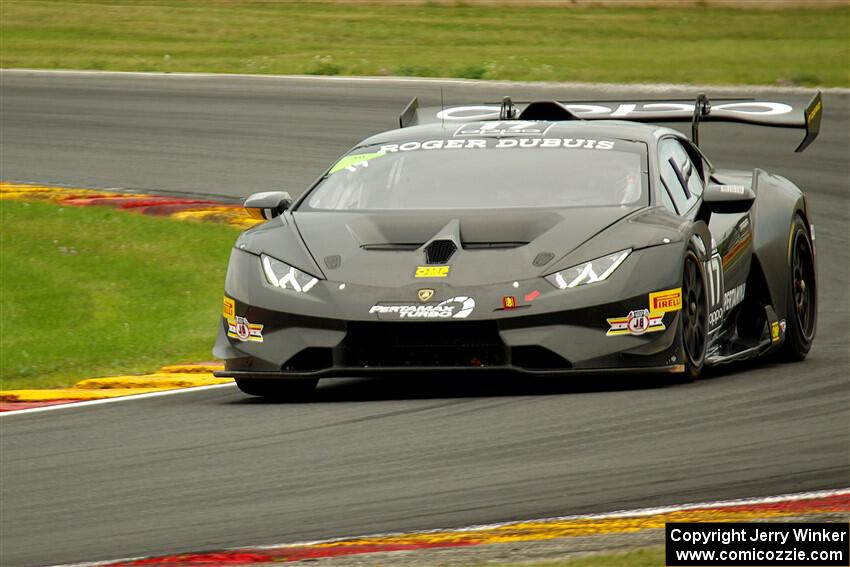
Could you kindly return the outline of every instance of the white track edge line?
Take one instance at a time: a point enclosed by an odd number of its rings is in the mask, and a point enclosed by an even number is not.
[[[193,386],[146,393],[128,395],[110,398],[91,400],[79,401],[34,408],[30,408],[0,412],[0,418],[23,414],[84,407],[95,405],[151,398],[156,397],[201,391],[225,387],[232,387],[236,383],[226,383],[222,384],[217,384],[201,386]]]
[[[92,76],[183,78],[193,79],[222,78],[340,82],[360,82],[412,84],[451,84],[475,86],[516,86],[554,88],[597,89],[614,92],[632,92],[636,91],[663,92],[671,90],[705,90],[711,92],[734,92],[738,93],[757,92],[770,92],[794,94],[808,94],[815,90],[820,90],[825,93],[850,95],[850,88],[814,86],[813,87],[764,85],[718,85],[663,83],[605,83],[583,82],[548,82],[493,80],[482,80],[455,78],[427,77],[296,75],[273,75],[225,73],[158,72],[55,69],[0,68],[0,72],[5,73],[25,75],[45,75]]]
[[[499,528],[528,523],[550,523],[571,520],[586,520],[631,517],[640,517],[701,508],[723,508],[754,504],[765,504],[813,499],[846,494],[850,494],[850,487],[845,488],[791,493],[768,497],[760,497],[704,502],[629,510],[623,510],[604,513],[571,515],[565,516],[474,525],[460,528],[441,528],[428,530],[380,533],[358,536],[353,536],[257,546],[245,546],[226,548],[222,551],[283,549],[316,545],[356,539],[378,538],[408,535],[413,536],[444,532],[464,533],[474,531]],[[97,567],[114,563],[134,561],[158,556],[142,556],[137,557],[91,562],[55,565],[51,567]]]

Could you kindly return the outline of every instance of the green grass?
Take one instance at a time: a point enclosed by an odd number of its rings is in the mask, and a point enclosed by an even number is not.
[[[0,5],[0,65],[5,67],[286,74],[433,76],[544,81],[654,82],[725,84],[790,84],[844,86],[850,84],[848,45],[850,34],[850,6],[827,9],[790,8],[779,10],[696,8],[579,8],[436,5],[405,6],[261,2],[214,0],[83,1],[65,0],[1,0]]]
[[[518,565],[528,567],[663,567],[665,563],[664,547],[654,547],[642,548],[624,552],[594,554],[572,559],[560,561],[533,563],[524,562]],[[516,564],[507,563],[499,567],[508,567]]]
[[[77,379],[117,373],[150,371],[168,363],[210,360],[221,301],[227,258],[239,231],[223,225],[197,223],[139,215],[100,207],[84,208],[0,200],[0,389],[70,385]]]

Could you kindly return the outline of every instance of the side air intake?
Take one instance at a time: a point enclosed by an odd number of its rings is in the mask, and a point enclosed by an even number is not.
[[[457,247],[453,241],[449,240],[434,240],[425,248],[426,260],[427,264],[443,264],[447,262],[456,251]]]

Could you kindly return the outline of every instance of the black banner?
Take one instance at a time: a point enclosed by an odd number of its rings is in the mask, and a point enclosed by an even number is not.
[[[838,523],[770,522],[766,523],[667,523],[665,539],[666,545],[666,566],[671,567],[730,566],[746,567],[755,566],[790,566],[817,567],[846,566],[850,563],[850,523]]]

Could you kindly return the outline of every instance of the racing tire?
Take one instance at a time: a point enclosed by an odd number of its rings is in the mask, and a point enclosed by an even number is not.
[[[318,383],[318,379],[281,380],[266,379],[235,378],[235,380],[238,388],[244,393],[249,395],[284,401],[302,401],[308,399],[314,391]]]
[[[681,320],[679,326],[681,350],[681,356],[685,369],[684,374],[679,375],[680,381],[689,382],[698,378],[702,372],[705,360],[708,332],[708,296],[702,264],[693,250],[689,249],[686,254],[683,265],[682,300]]]
[[[791,246],[789,257],[789,292],[787,306],[785,341],[779,353],[781,358],[787,361],[801,361],[805,359],[811,347],[815,335],[817,320],[817,299],[816,278],[813,248],[805,222],[796,215],[791,227]]]

